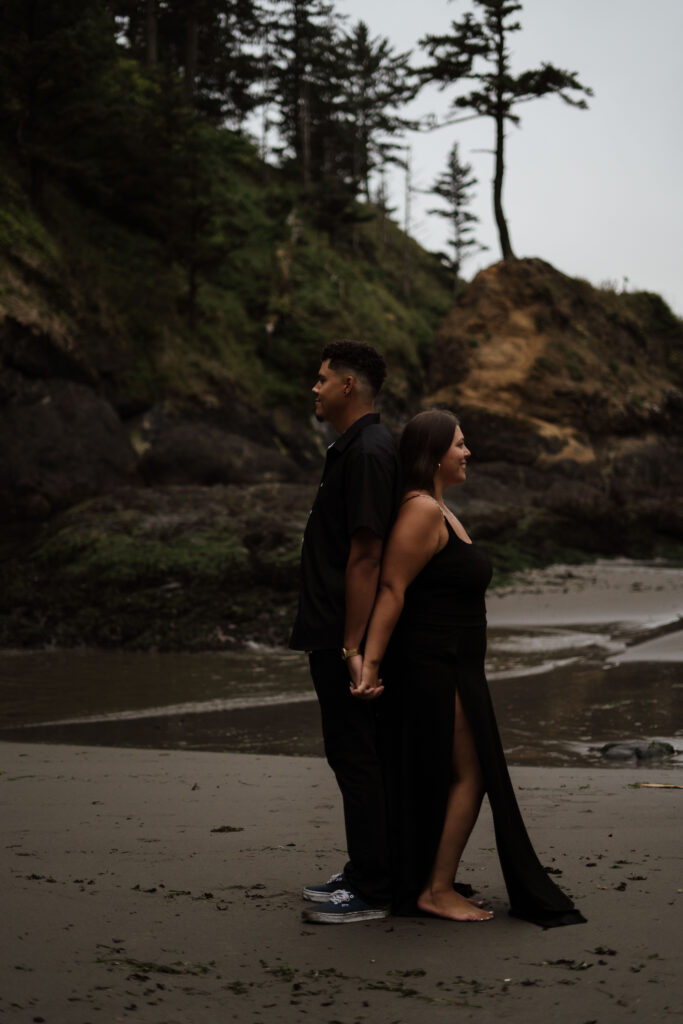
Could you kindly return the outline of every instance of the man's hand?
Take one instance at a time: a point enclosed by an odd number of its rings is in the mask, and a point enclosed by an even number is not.
[[[384,688],[381,681],[366,667],[364,668],[362,655],[358,655],[348,659],[351,695],[359,699],[370,700],[379,697],[383,692]]]

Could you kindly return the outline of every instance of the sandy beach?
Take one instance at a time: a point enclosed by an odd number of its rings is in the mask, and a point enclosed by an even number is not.
[[[589,923],[546,931],[509,917],[487,803],[468,846],[461,874],[497,912],[490,924],[459,924],[424,918],[399,918],[337,927],[302,924],[302,886],[324,880],[344,865],[343,826],[336,783],[321,755],[317,706],[311,697],[304,667],[284,652],[254,652],[234,657],[83,652],[2,652],[4,726],[0,734],[3,895],[0,1021],[63,1024],[128,1021],[138,1024],[281,1024],[307,1019],[322,1024],[406,1024],[457,1020],[525,1024],[600,1024],[680,1021],[683,989],[679,964],[683,883],[683,780],[680,761],[681,569],[616,561],[529,572],[490,598],[492,686],[520,804],[541,861],[573,897]],[[610,763],[589,745],[630,736],[670,737],[677,755],[657,761]]]
[[[300,887],[326,877],[342,865],[342,824],[335,785],[323,759],[7,743],[0,745],[4,895],[0,1020],[73,1024],[125,1020],[147,1024],[212,1024],[219,1021],[287,1022],[307,1019],[333,1024],[469,1020],[581,1024],[680,1020],[683,991],[680,969],[681,900],[683,891],[682,789],[653,787],[651,783],[681,785],[679,770],[514,768],[513,777],[531,835],[543,862],[573,896],[589,923],[546,931],[509,917],[486,805],[467,850],[462,875],[494,906],[496,920],[480,925],[405,918],[338,927],[302,925]]]

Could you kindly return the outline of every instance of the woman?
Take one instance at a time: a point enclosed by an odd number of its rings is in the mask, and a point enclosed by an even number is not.
[[[497,728],[484,671],[486,640],[485,591],[492,575],[487,556],[472,543],[463,526],[444,503],[443,489],[465,482],[469,453],[457,418],[450,412],[434,410],[418,414],[406,427],[399,445],[406,491],[387,545],[378,595],[367,634],[361,683],[351,691],[361,699],[374,699],[384,688],[377,674],[383,658],[386,681],[382,712],[386,733],[390,804],[396,851],[394,913],[422,912],[458,921],[486,921],[494,914],[465,898],[463,887],[453,884],[461,856],[476,821],[484,794],[488,794],[493,814],[499,856],[510,900],[510,913],[546,927],[584,921],[567,896],[551,881],[535,854],[517,806]]]

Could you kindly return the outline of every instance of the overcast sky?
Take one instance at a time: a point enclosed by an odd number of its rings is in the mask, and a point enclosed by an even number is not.
[[[510,36],[514,72],[537,67],[544,61],[577,73],[581,82],[595,90],[587,111],[573,109],[556,96],[521,105],[522,126],[508,128],[504,205],[514,250],[518,256],[539,256],[566,273],[592,282],[660,292],[680,317],[683,313],[683,0],[523,0],[522,30]],[[448,150],[458,140],[461,159],[471,164],[479,183],[471,210],[481,218],[477,236],[490,250],[465,262],[463,271],[466,278],[501,257],[492,212],[493,157],[484,151],[492,148],[495,128],[491,119],[482,119],[424,134],[411,133],[413,181],[417,189],[429,189],[445,167]],[[418,50],[417,41],[425,33],[440,34],[472,7],[471,0],[335,0],[336,10],[349,16],[349,26],[363,18],[374,36],[387,36],[398,51]],[[444,249],[447,222],[425,212],[435,205],[436,196],[414,196],[411,233],[429,250]],[[429,90],[417,99],[409,113],[433,112],[444,116],[454,91]],[[398,207],[397,220],[403,217],[403,176],[391,176],[391,202]]]

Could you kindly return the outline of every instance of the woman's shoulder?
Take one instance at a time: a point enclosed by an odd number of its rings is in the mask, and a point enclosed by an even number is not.
[[[438,501],[429,493],[414,491],[408,491],[402,498],[399,508],[399,517],[413,522],[420,521],[426,524],[441,523],[444,519],[444,513]]]
[[[424,563],[443,547],[447,540],[447,534],[443,513],[439,503],[435,498],[423,492],[414,492],[408,491],[404,496],[392,531],[390,543],[393,551],[404,550],[420,556]]]

